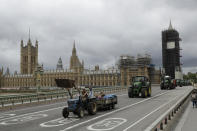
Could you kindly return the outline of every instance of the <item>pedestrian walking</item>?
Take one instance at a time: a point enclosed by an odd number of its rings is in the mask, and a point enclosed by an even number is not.
[[[194,92],[193,92],[191,97],[192,97],[193,108],[196,107],[197,107],[196,103],[197,97],[196,93]]]

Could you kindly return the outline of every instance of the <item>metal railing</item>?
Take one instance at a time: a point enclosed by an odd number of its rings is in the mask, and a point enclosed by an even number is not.
[[[147,131],[157,131],[164,130],[172,119],[174,119],[177,113],[180,112],[180,111],[184,104],[188,99],[192,92],[192,90],[190,90],[178,101],[169,109],[163,114],[155,121],[148,127],[144,130]]]
[[[60,91],[56,92],[42,93],[27,95],[20,95],[10,96],[6,96],[0,97],[0,108],[9,106],[13,106],[22,104],[45,101],[55,100],[56,99],[68,98],[69,96],[68,92],[65,90]],[[100,87],[96,88],[93,88],[94,93],[98,93],[102,91],[102,92],[107,93],[109,93],[123,91],[124,91],[128,89],[125,87]],[[73,90],[73,95],[77,95],[78,94],[77,90]]]

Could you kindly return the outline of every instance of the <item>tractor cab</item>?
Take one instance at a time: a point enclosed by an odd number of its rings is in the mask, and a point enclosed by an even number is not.
[[[148,81],[148,79],[144,76],[135,76],[137,77],[133,77],[132,80],[133,85],[140,85],[141,83],[142,86],[146,86],[146,81]]]
[[[165,76],[163,77],[162,77],[160,86],[161,90],[166,89],[174,89],[176,86],[175,80],[171,79],[171,77],[169,76]]]

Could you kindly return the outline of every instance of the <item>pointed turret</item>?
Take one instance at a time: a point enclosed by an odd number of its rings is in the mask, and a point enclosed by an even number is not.
[[[21,47],[23,47],[23,40],[21,40]]]
[[[7,66],[6,75],[10,75],[10,72],[8,67]]]
[[[2,74],[4,73],[4,69],[3,66],[1,70]]]
[[[63,66],[61,56],[58,61],[56,69],[58,70],[62,70],[63,68]]]
[[[82,65],[84,68],[84,60],[82,60]]]
[[[16,70],[14,73],[14,75],[17,75],[18,74]]]
[[[38,40],[36,40],[36,42],[35,46],[38,47]]]
[[[170,22],[168,30],[173,30],[172,24],[171,23],[171,19]]]

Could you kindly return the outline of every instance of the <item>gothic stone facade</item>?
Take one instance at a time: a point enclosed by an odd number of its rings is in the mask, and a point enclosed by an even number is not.
[[[45,70],[43,74],[41,76],[41,86],[44,87],[51,87],[56,86],[55,81],[55,79],[59,78],[63,79],[63,78],[75,80],[77,85],[83,85],[102,86],[128,86],[131,84],[130,81],[131,77],[138,75],[144,75],[148,76],[147,68],[146,67],[133,70],[129,69],[125,70],[112,69],[104,70],[95,71],[97,70],[90,70],[76,71],[68,69],[62,70],[51,70],[49,71]],[[15,75],[9,75],[3,76],[2,81],[3,81],[2,86],[5,87],[11,87],[9,88],[16,87],[34,87],[36,84],[36,76],[33,74],[19,74]]]
[[[84,69],[84,65],[83,62],[80,62],[78,57],[76,51],[75,45],[74,45],[71,58],[70,61],[70,69],[46,70],[44,70],[41,76],[41,86],[44,87],[51,87],[56,86],[55,81],[55,79],[59,78],[63,79],[63,78],[75,80],[76,81],[76,85],[80,86],[81,85],[104,86],[128,86],[131,84],[130,81],[131,77],[138,75],[144,75],[149,77],[149,74],[148,67],[144,66],[144,67],[118,69],[114,68],[106,70],[102,70],[97,66],[96,65],[94,70]],[[1,87],[8,88],[29,87],[35,87],[36,85],[36,77],[35,73],[30,73],[35,65],[31,65],[26,67],[27,71],[25,71],[21,70],[21,74],[16,74],[12,75],[8,74],[6,75],[2,73],[0,73],[0,83]],[[35,62],[32,63],[37,63],[37,57],[35,54]],[[29,69],[30,66],[31,70],[27,70]]]
[[[21,48],[20,67],[21,74],[33,74],[34,71],[38,63],[38,42],[36,39],[36,43],[34,47],[32,44],[30,38],[29,39],[27,43],[28,44],[24,46],[23,41],[22,39],[21,42]]]

